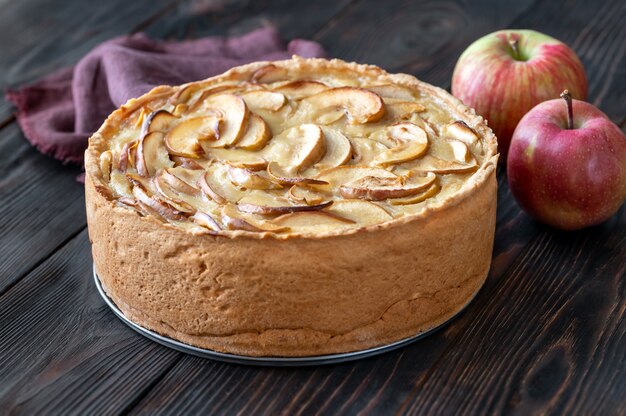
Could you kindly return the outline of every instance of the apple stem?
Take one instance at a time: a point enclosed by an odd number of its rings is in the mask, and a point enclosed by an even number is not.
[[[513,52],[514,58],[514,59],[519,60],[521,59],[518,48],[519,40],[517,37],[512,37],[510,38],[509,39],[509,44]]]
[[[567,89],[560,94],[560,97],[564,99],[566,103],[567,107],[568,117],[568,129],[574,129],[573,111],[572,100],[571,95]]]

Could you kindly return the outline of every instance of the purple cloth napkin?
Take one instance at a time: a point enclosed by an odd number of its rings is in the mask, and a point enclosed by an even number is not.
[[[88,137],[97,130],[108,115],[129,99],[144,94],[157,85],[174,85],[202,79],[221,73],[235,66],[255,61],[287,59],[294,54],[304,57],[322,57],[326,54],[320,44],[304,40],[293,40],[285,45],[274,28],[263,28],[235,38],[208,38],[186,41],[167,41],[153,40],[142,34],[119,37],[100,44],[79,61],[75,67],[65,69],[44,78],[33,85],[19,89],[7,91],[6,98],[17,106],[17,119],[27,139],[43,153],[48,154],[64,162],[82,163]]]

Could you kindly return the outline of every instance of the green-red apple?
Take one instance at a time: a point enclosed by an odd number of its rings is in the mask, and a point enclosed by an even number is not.
[[[521,207],[538,220],[565,230],[574,230],[602,222],[614,214],[626,199],[626,136],[604,113],[589,103],[572,99],[565,91],[560,99],[550,100],[539,104],[523,117],[514,132],[508,156],[507,170],[510,189]]]
[[[485,118],[498,138],[499,150],[502,156],[500,160],[505,161],[512,133],[520,119],[532,108],[541,102],[557,97],[560,92],[567,88],[575,99],[586,100],[587,96],[588,84],[583,66],[573,50],[563,43],[549,36],[530,30],[501,30],[487,35],[477,40],[466,49],[457,62],[452,79],[452,93]]]

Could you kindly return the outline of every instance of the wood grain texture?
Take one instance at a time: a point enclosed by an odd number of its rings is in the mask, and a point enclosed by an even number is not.
[[[75,414],[107,414],[118,413],[130,405],[179,358],[179,353],[161,346],[137,335],[113,316],[96,291],[90,274],[92,265],[86,230],[83,231],[0,298],[0,401],[0,414],[16,413],[23,414],[66,414],[70,411]]]
[[[56,250],[58,246],[86,226],[83,185],[76,182],[76,177],[80,172],[79,168],[62,167],[58,162],[37,152],[23,137],[17,125],[13,123],[0,131],[0,221],[0,295],[27,272]]]
[[[121,324],[99,299],[91,281],[89,246],[85,236],[81,187],[73,182],[74,175],[31,150],[12,124],[0,129],[0,227],[0,294],[0,366],[0,413],[73,413],[193,414],[198,413],[257,414],[388,414],[402,411],[423,414],[491,413],[624,414],[626,391],[626,278],[626,208],[603,225],[575,233],[562,233],[538,224],[522,213],[509,192],[504,172],[499,172],[498,216],[493,265],[488,282],[468,310],[441,332],[398,351],[354,363],[297,369],[259,368],[223,364],[176,353],[143,339]],[[427,81],[447,88],[457,55],[478,36],[508,26],[541,30],[570,44],[581,57],[590,77],[590,99],[626,129],[624,104],[624,3],[617,0],[595,3],[574,0],[549,2],[446,1],[358,0],[342,2],[261,2],[188,0],[166,9],[144,8],[144,19],[135,25],[108,21],[117,30],[146,30],[154,35],[176,38],[241,32],[271,22],[278,25],[286,38],[297,36],[315,37],[335,56],[380,64],[388,69],[412,73]],[[54,66],[55,56],[74,56],[68,51],[52,50],[41,64]],[[14,277],[14,271],[33,269],[22,281]],[[5,204],[5,194],[18,201]],[[23,174],[35,179],[28,186]],[[60,244],[63,248],[44,261]]]

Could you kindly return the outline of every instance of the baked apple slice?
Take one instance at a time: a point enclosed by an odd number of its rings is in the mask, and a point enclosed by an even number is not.
[[[209,199],[214,201],[219,204],[225,204],[229,201],[223,196],[215,188],[211,181],[209,172],[206,172],[199,178],[197,183],[201,190],[204,195]]]
[[[345,113],[352,124],[361,124],[375,122],[381,119],[385,113],[385,107],[380,96],[366,89],[349,87],[340,87],[326,90],[317,94],[303,99],[302,101],[317,109],[323,114],[325,110],[340,109]]]
[[[270,143],[264,150],[263,155],[266,159],[276,161],[288,171],[298,172],[305,169],[314,164],[322,158],[326,151],[326,143],[321,128],[314,124],[302,124],[302,125],[292,128],[274,137]]]
[[[415,98],[411,92],[411,91],[407,89],[394,84],[390,84],[386,84],[367,86],[366,88],[376,94],[383,98],[387,98],[401,100],[409,102],[414,100]]]
[[[237,143],[236,147],[241,149],[253,151],[263,148],[271,137],[271,131],[268,125],[262,118],[255,114],[250,114],[246,131],[241,140]]]
[[[218,222],[210,215],[206,213],[200,211],[196,211],[196,213],[189,218],[197,224],[212,231],[219,231],[223,229]]]
[[[321,82],[310,80],[299,80],[286,83],[276,87],[274,89],[281,92],[294,100],[298,100],[305,97],[314,95],[326,90],[328,86]]]
[[[387,128],[387,132],[390,137],[399,144],[379,154],[372,162],[377,165],[384,166],[402,163],[416,159],[424,155],[428,147],[428,140],[426,132],[414,123],[406,122],[398,123]]]
[[[218,112],[221,116],[222,123],[220,127],[220,132],[218,140],[210,144],[210,147],[229,147],[237,143],[245,131],[249,114],[248,109],[243,99],[237,95],[229,94],[221,94],[208,98],[203,104],[209,109]]]
[[[297,185],[293,185],[288,192],[287,196],[289,200],[293,203],[298,204],[317,205],[329,200],[333,196],[325,192],[320,189],[320,187],[313,187],[306,185],[299,184]]]
[[[256,90],[242,94],[242,97],[250,110],[253,111],[262,110],[275,112],[279,110],[287,103],[287,99],[282,93],[265,90]]]
[[[231,204],[228,204],[223,207],[221,212],[223,221],[226,227],[231,230],[241,230],[257,232],[274,232],[276,233],[290,231],[289,227],[273,223],[273,222],[258,218],[254,214],[250,214],[239,211],[235,205]]]
[[[414,204],[425,201],[427,199],[437,194],[441,190],[441,186],[435,182],[430,187],[423,191],[417,194],[405,197],[400,198],[390,199],[387,201],[392,205],[407,205]]]
[[[158,198],[171,206],[182,213],[188,214],[192,214],[196,211],[193,207],[186,202],[180,198],[180,196],[167,182],[162,176],[157,176],[153,179],[154,183],[157,193]]]
[[[343,197],[349,199],[362,199],[374,201],[379,201],[391,198],[399,198],[414,195],[420,193],[432,185],[436,179],[436,174],[429,172],[424,175],[409,175],[408,177],[388,178],[372,177],[368,176],[341,186],[339,191]]]
[[[349,165],[344,166],[340,166],[320,172],[315,178],[329,183],[332,188],[336,188],[340,186],[360,179],[365,177],[390,178],[397,178],[398,176],[393,173],[382,168],[376,167]]]
[[[331,168],[345,164],[352,158],[352,145],[349,139],[341,132],[335,129],[326,126],[322,128],[325,141],[325,145],[326,149],[325,154],[316,164],[316,167],[323,169]]]
[[[260,171],[255,172],[250,169],[242,168],[229,165],[228,168],[228,177],[233,184],[240,188],[261,190],[276,189],[281,188],[281,186],[273,182],[264,176],[264,172]]]
[[[372,202],[358,199],[348,200],[339,200],[326,210],[329,212],[345,219],[353,221],[355,223],[365,225],[380,224],[390,220],[393,218],[384,208]]]
[[[166,168],[173,167],[173,162],[170,160],[169,155],[164,143],[164,134],[158,131],[154,131],[148,133],[141,138],[138,143],[135,156],[136,160],[136,167],[137,171],[140,175],[145,177],[152,176],[158,171]]]
[[[239,211],[252,214],[269,215],[278,215],[292,212],[311,211],[319,211],[332,205],[333,201],[328,201],[313,205],[304,204],[296,205],[292,205],[288,200],[283,197],[266,193],[258,193],[254,194],[249,194],[245,196],[238,202],[237,207]]]
[[[288,72],[286,68],[278,67],[273,64],[268,64],[258,69],[251,75],[250,80],[253,83],[270,83],[287,79],[288,77]]]
[[[320,185],[327,184],[327,182],[321,180],[291,175],[290,173],[281,168],[278,163],[273,161],[268,164],[267,168],[267,172],[269,176],[270,180],[278,184],[283,185],[308,184],[316,184]]]
[[[192,185],[196,180],[197,174],[190,170],[180,167],[176,167],[172,168],[164,169],[161,176],[168,185],[177,192],[186,194],[191,196],[195,196],[199,195],[199,190],[196,186]]]
[[[174,208],[174,207],[152,195],[149,195],[143,187],[139,186],[133,186],[133,194],[137,201],[156,213],[160,216],[169,220],[180,221],[184,220],[186,217],[182,212]]]
[[[216,116],[211,115],[207,116],[191,118],[179,123],[165,134],[165,144],[170,154],[195,159],[199,158],[204,153],[200,142],[204,140],[216,140],[219,136],[219,130],[221,119]]]
[[[442,137],[445,139],[452,139],[461,141],[468,145],[472,145],[476,144],[479,140],[478,136],[473,129],[468,126],[465,122],[460,120],[451,123],[445,126],[442,130]]]

